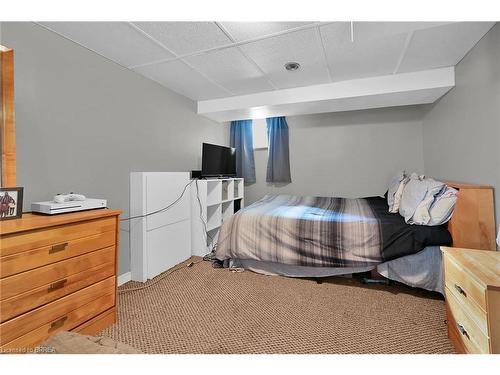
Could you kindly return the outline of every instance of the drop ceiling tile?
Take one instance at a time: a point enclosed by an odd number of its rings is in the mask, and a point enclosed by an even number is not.
[[[232,43],[231,41],[214,22],[136,22],[133,24],[164,45],[176,54],[182,55]]]
[[[495,23],[493,22],[460,22],[432,28],[419,30],[414,33],[400,67],[399,72],[407,72],[456,65]]]
[[[136,72],[157,82],[178,93],[194,100],[201,100],[217,98],[229,96],[230,94],[215,84],[211,82],[180,60],[133,68]]]
[[[357,41],[365,41],[385,37],[389,37],[398,34],[405,34],[419,30],[448,24],[451,22],[354,22],[353,28],[354,40]]]
[[[339,38],[339,33],[331,33],[328,28],[321,28],[321,31],[332,80],[337,81],[382,75],[393,74],[405,45],[406,38],[406,34],[398,34],[365,41],[357,41],[357,40],[345,42],[343,38]]]
[[[196,56],[192,56],[185,59],[189,64],[226,88],[235,94],[240,95],[264,91],[272,90],[273,88],[259,69],[246,58],[237,47],[231,48]]]
[[[350,22],[335,22],[325,25],[321,26],[319,28],[324,47],[328,46],[331,48],[337,48],[346,44],[351,44],[351,33]]]
[[[315,29],[307,29],[249,43],[241,46],[241,48],[265,73],[278,88],[287,88],[311,85],[325,83],[329,82],[327,67],[324,60],[322,47],[319,35]],[[284,65],[288,62],[298,62],[302,67],[297,71],[286,71]]]
[[[127,23],[119,22],[43,22],[41,24],[58,33],[120,64],[128,67],[159,60],[173,57],[173,55],[160,46],[143,35]]]
[[[244,41],[280,32],[314,23],[315,22],[221,22],[220,24],[227,30],[236,41]]]

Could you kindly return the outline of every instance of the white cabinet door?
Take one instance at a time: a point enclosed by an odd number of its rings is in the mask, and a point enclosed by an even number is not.
[[[147,198],[146,207],[146,213],[152,213],[161,210],[174,203],[181,195],[186,185],[190,183],[189,173],[152,173],[147,175],[146,180],[146,194]],[[147,231],[169,224],[182,221],[190,218],[190,192],[188,187],[185,191],[183,196],[174,205],[167,209],[147,217]]]
[[[166,225],[147,231],[147,238],[148,247],[147,258],[147,269],[148,274],[147,278],[151,279],[163,272],[188,259],[191,255],[191,236],[190,232],[191,224],[189,219],[181,222],[177,222],[173,224]]]

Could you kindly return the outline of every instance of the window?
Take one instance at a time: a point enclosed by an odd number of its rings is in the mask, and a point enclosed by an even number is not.
[[[253,149],[267,149],[268,147],[267,128],[266,119],[254,119],[252,128],[253,130]]]

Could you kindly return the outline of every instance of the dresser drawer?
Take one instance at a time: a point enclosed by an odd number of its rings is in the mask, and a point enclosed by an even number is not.
[[[106,328],[114,324],[116,321],[117,310],[115,306],[81,325],[72,330],[84,335],[90,335],[92,336],[97,334],[102,331]]]
[[[116,241],[116,231],[106,231],[101,233],[81,238],[71,240],[67,239],[60,243],[6,256],[0,257],[0,275],[2,278],[56,262],[114,245]]]
[[[31,311],[5,322],[0,324],[0,345],[2,349],[9,348],[21,348],[36,345],[54,333],[60,330],[70,330],[76,327],[95,316],[115,305],[115,277],[114,276],[100,282]]]
[[[468,353],[489,353],[489,337],[483,333],[473,320],[461,306],[460,303],[451,291],[446,286],[445,291],[446,297],[447,317],[449,321],[449,327],[454,330],[456,339],[460,340],[461,343]]]
[[[472,319],[485,335],[488,335],[488,331],[487,316],[486,312],[482,310],[476,302],[470,298],[465,294],[460,291],[462,290],[455,287],[456,284],[445,279],[445,286],[449,291],[456,299],[460,303],[461,307],[470,318]]]
[[[445,281],[446,285],[450,290],[454,290],[461,295],[462,300],[472,301],[474,303],[484,312],[486,311],[486,292],[484,287],[467,273],[460,265],[453,261],[446,253],[444,257]]]
[[[69,224],[64,225],[47,229],[42,229],[13,234],[5,235],[0,238],[0,256],[2,257],[39,248],[63,244],[69,241],[92,236],[99,236],[105,232],[116,231],[116,218],[111,217],[101,219],[91,220],[79,223]]]
[[[0,280],[0,323],[18,315],[86,287],[115,274],[115,247],[113,246],[59,262],[8,277]]]
[[[1,351],[8,353],[11,350],[17,352],[22,352],[37,346],[59,331],[69,331],[81,325],[90,317],[102,313],[102,311],[112,305],[114,298],[112,294],[107,294],[89,303],[70,312],[64,316],[50,323],[41,326],[27,334],[23,335],[8,343],[0,347]],[[114,323],[112,322],[108,324],[101,329],[103,329]]]

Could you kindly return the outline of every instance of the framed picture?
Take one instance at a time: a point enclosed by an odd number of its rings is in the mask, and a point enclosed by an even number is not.
[[[22,214],[23,198],[23,187],[15,187],[13,188],[0,188],[0,220],[5,220],[12,219],[21,218]]]

